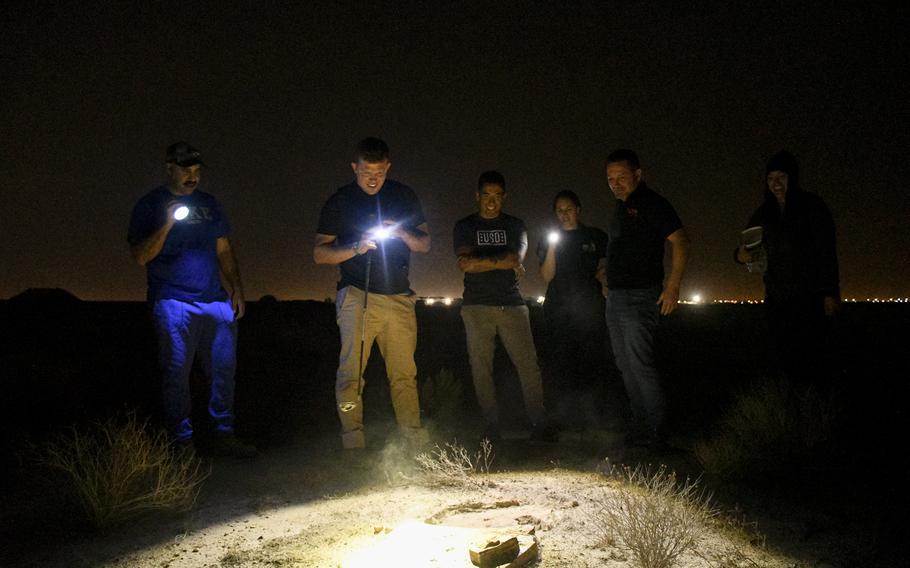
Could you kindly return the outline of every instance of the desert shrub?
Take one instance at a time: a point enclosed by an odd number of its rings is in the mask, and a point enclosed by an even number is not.
[[[594,524],[602,536],[602,544],[611,544],[626,550],[639,568],[672,568],[683,553],[693,550],[717,512],[710,506],[710,498],[698,485],[697,481],[685,480],[680,483],[675,473],[663,467],[654,472],[642,467],[624,468],[610,472],[620,483],[615,487],[607,489],[594,504]]]
[[[71,483],[71,487],[88,517],[97,528],[106,527],[151,511],[161,510],[182,511],[190,509],[195,502],[203,481],[210,473],[191,452],[174,448],[163,431],[151,431],[147,424],[131,413],[127,418],[99,423],[84,432],[74,428],[68,433],[48,443],[41,459],[44,465],[63,472]]]
[[[456,442],[448,443],[443,447],[437,445],[428,452],[418,454],[415,458],[426,482],[431,485],[462,486],[482,486],[485,482],[477,474],[488,474],[494,458],[492,443],[484,438],[479,449],[472,455],[467,449]]]
[[[783,380],[768,380],[736,398],[721,420],[717,433],[711,438],[696,445],[696,455],[707,472],[724,478],[744,478],[786,473],[788,469],[814,457],[830,437],[835,425],[836,407],[832,396],[823,396],[813,387],[797,387]]]

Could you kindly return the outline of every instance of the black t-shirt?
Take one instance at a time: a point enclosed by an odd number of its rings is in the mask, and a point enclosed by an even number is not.
[[[476,213],[459,220],[455,225],[453,238],[456,255],[460,248],[470,247],[472,256],[487,258],[499,255],[505,252],[518,252],[527,246],[527,233],[523,220],[501,213],[496,219],[485,219]],[[517,273],[512,268],[475,273],[465,273],[463,300],[463,305],[524,305],[519,289]]]
[[[596,278],[596,272],[600,259],[605,257],[608,240],[607,234],[600,229],[579,224],[577,229],[569,231],[559,230],[559,240],[556,246],[556,274],[549,284],[546,293],[546,306],[558,307],[571,302],[589,304],[599,304],[602,298],[601,285]],[[545,236],[538,241],[537,254],[539,260],[542,265],[551,246]]]
[[[642,183],[623,201],[618,199],[612,222],[608,228],[609,240],[607,251],[607,275],[608,287],[619,289],[649,288],[662,285],[664,276],[663,263],[666,237],[682,227],[682,223],[670,202]]]
[[[230,235],[230,226],[220,205],[214,196],[198,189],[186,196],[176,196],[163,186],[151,191],[139,200],[133,210],[128,231],[128,243],[134,245],[146,239],[164,225],[168,202],[175,200],[189,208],[189,216],[173,225],[159,254],[147,264],[148,300],[173,299],[189,302],[211,302],[225,300],[227,296],[220,279],[220,265],[217,254],[217,239]]]
[[[367,194],[354,182],[340,188],[330,197],[321,210],[317,233],[336,236],[336,246],[349,246],[362,239],[364,234],[382,225],[384,221],[393,221],[401,226],[412,230],[426,221],[417,196],[411,188],[393,180],[386,180],[381,189],[374,195]],[[372,252],[354,257],[340,264],[340,279],[336,288],[341,289],[349,285],[364,289],[368,255],[372,256],[370,271],[369,291],[384,294],[406,294],[410,291],[409,274],[410,248],[400,239],[390,238],[377,242],[378,248]]]

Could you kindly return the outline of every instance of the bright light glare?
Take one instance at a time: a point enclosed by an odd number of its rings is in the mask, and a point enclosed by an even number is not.
[[[431,305],[435,304],[436,300],[433,298],[428,298],[425,300],[425,304],[427,305]]]
[[[545,297],[543,296],[538,296],[536,301],[537,301],[538,304],[543,304],[545,301]]]
[[[385,225],[385,224],[376,227],[370,231],[370,238],[376,240],[381,241],[392,237],[394,235],[392,233],[398,228],[399,224]]]
[[[189,212],[189,208],[182,205],[175,209],[173,216],[175,220],[180,221],[184,219],[188,216]]]
[[[548,235],[548,241],[550,244],[554,244],[558,242],[560,237],[559,232],[557,231],[551,231]]]
[[[447,297],[442,300],[442,303],[443,301],[444,305],[449,306],[451,305],[453,301],[452,298],[448,297]]]
[[[696,304],[701,303],[702,299],[701,295],[700,294],[696,294],[692,296],[692,302]]]
[[[428,524],[410,520],[397,527],[388,534],[375,537],[378,542],[373,546],[368,546],[358,551],[341,562],[342,568],[397,568],[405,566],[459,566],[468,564],[468,549],[479,536],[479,530]]]

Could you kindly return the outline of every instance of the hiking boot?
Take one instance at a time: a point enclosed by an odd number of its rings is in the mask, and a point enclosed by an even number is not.
[[[213,442],[209,449],[212,456],[240,458],[252,458],[257,456],[257,450],[255,446],[241,441],[232,433],[219,433],[214,436]]]

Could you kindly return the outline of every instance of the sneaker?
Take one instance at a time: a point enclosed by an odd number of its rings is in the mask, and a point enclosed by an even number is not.
[[[211,454],[215,456],[239,458],[252,458],[257,456],[257,450],[255,446],[241,441],[233,434],[220,433],[215,435],[213,442],[210,448]]]
[[[532,442],[554,443],[559,441],[559,428],[553,422],[545,422],[547,423],[536,424],[532,429],[529,440]]]

